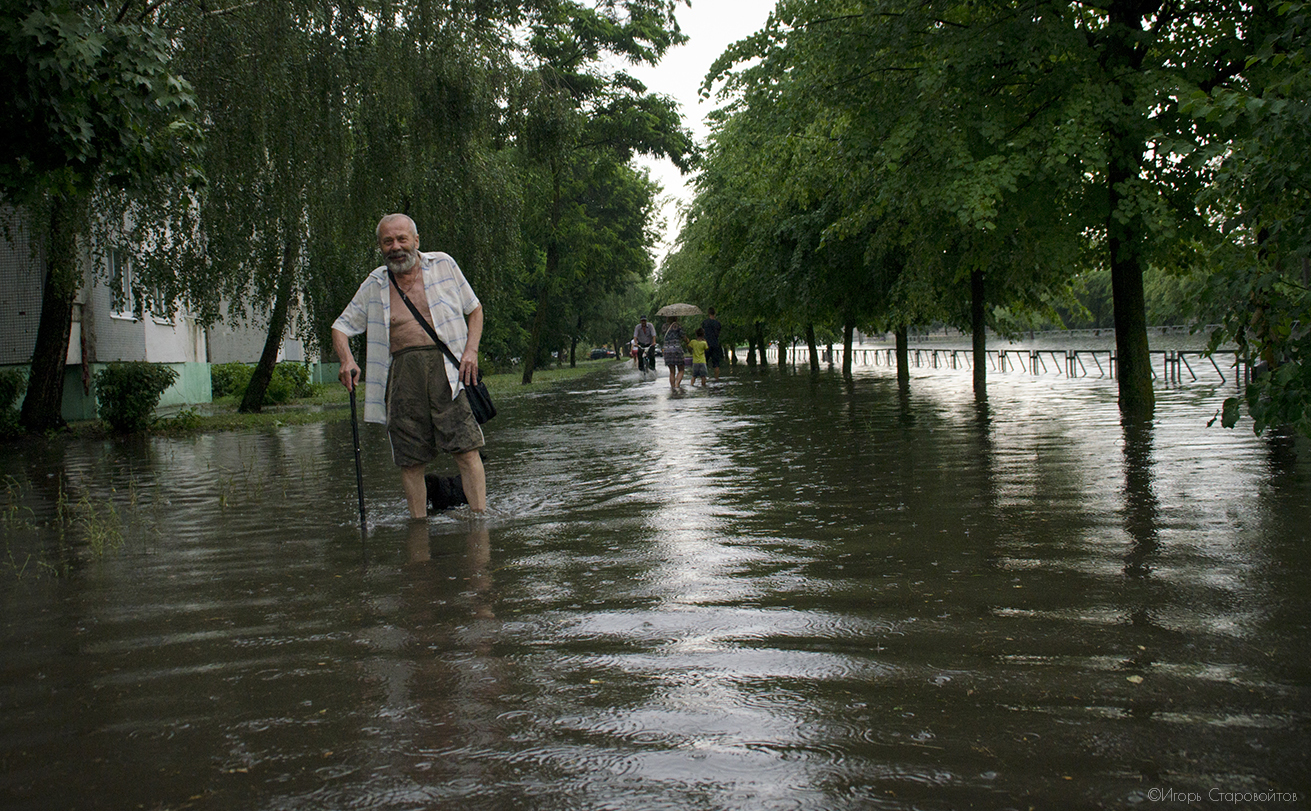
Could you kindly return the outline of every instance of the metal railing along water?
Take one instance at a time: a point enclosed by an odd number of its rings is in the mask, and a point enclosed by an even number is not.
[[[1067,378],[1115,378],[1116,354],[1114,349],[988,349],[985,353],[991,371],[999,373],[1023,373],[1033,375],[1055,375]],[[1171,383],[1199,382],[1205,377],[1212,380],[1217,378],[1222,386],[1231,380],[1216,358],[1227,357],[1229,353],[1217,352],[1210,355],[1200,350],[1150,350],[1153,378]],[[908,364],[913,368],[968,370],[973,369],[973,353],[972,349],[910,347],[907,351]],[[854,347],[852,351],[853,366],[896,367],[896,349],[889,347]],[[1233,362],[1226,367],[1240,386],[1250,379],[1250,362],[1234,352]],[[792,347],[787,358],[795,365],[808,363],[805,348]],[[841,363],[843,349],[835,347],[832,352],[821,351],[826,363]],[[770,346],[765,353],[764,362],[777,364],[778,352],[777,346]]]

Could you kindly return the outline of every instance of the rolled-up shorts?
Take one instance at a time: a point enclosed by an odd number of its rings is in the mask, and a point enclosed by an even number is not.
[[[722,348],[719,345],[707,347],[706,354],[707,366],[713,368],[717,368],[721,365],[722,355]]]
[[[403,349],[393,354],[386,392],[387,428],[395,464],[404,467],[431,462],[440,452],[461,453],[478,449],[484,445],[484,436],[469,407],[464,389],[452,400],[443,351],[434,346]]]
[[[691,375],[693,378],[700,377],[708,377],[708,372],[707,365],[703,363],[693,363]]]

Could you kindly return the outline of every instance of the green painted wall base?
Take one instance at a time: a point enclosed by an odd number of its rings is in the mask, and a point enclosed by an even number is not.
[[[164,409],[212,402],[212,389],[208,363],[187,362],[163,364],[177,371],[177,379],[161,396],[157,408]],[[92,363],[87,371],[87,378],[83,377],[83,365],[66,366],[62,410],[63,419],[70,421],[92,420],[98,419],[94,375],[109,364]]]
[[[212,391],[210,371],[210,363],[175,363],[167,365],[178,371],[178,376],[173,385],[162,394],[158,407],[201,404],[212,402]]]
[[[70,365],[65,367],[62,408],[61,412],[63,419],[71,422],[97,419],[94,378],[95,372],[104,367],[104,364],[91,364],[84,382],[83,372],[85,367],[81,365]]]
[[[340,362],[319,362],[310,365],[311,382],[318,384],[339,384],[338,376],[340,371]]]
[[[158,410],[170,412],[184,406],[212,403],[212,387],[209,363],[187,363],[164,364],[178,372],[177,379],[163,394],[158,405]],[[94,363],[84,370],[82,365],[66,366],[61,414],[69,422],[98,419],[94,379],[96,373],[109,364]],[[340,363],[310,363],[311,382],[330,384],[336,383]],[[29,368],[25,365],[0,367],[19,370],[26,376]],[[21,395],[14,408],[21,407]]]

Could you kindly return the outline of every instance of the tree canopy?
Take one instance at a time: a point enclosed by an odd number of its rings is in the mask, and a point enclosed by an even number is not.
[[[628,0],[591,7],[577,2],[558,2],[532,20],[529,44],[529,71],[524,79],[527,118],[524,123],[523,152],[535,190],[529,193],[538,201],[533,215],[525,219],[524,241],[530,246],[527,278],[531,289],[533,317],[523,360],[523,383],[530,383],[559,301],[606,291],[613,285],[600,279],[603,274],[614,280],[641,279],[649,275],[654,236],[649,227],[632,229],[634,199],[625,194],[630,206],[597,208],[588,198],[596,180],[615,177],[607,167],[628,163],[634,155],[666,156],[682,169],[690,167],[693,145],[673,100],[650,93],[644,85],[612,64],[616,61],[655,64],[671,46],[686,40],[677,27],[672,0]],[[579,249],[580,243],[611,244],[617,228],[640,257],[612,253],[605,263],[590,262]],[[638,207],[645,222],[655,215],[653,205]],[[649,200],[657,193],[654,185],[637,183]],[[566,251],[579,261],[566,262]]]
[[[267,330],[264,352],[241,408],[258,410],[284,335],[293,323],[307,339],[325,346],[328,327],[375,260],[370,236],[380,215],[399,210],[419,222],[424,247],[454,254],[491,312],[483,348],[493,365],[539,354],[517,321],[561,315],[546,303],[552,290],[575,316],[549,335],[552,347],[579,334],[579,317],[601,318],[584,304],[650,276],[655,185],[627,164],[638,153],[670,155],[684,166],[692,148],[674,101],[651,94],[610,61],[653,62],[680,39],[670,0],[588,3],[559,0],[436,2],[429,0],[273,0],[257,3],[184,3],[171,0],[103,4],[8,0],[3,54],[15,104],[4,108],[12,162],[5,162],[5,198],[31,206],[75,194],[86,220],[104,225],[98,236],[141,260],[135,280],[208,322],[249,311]],[[51,377],[61,382],[67,318],[38,341]],[[82,279],[70,230],[66,283],[59,287],[68,300]],[[132,188],[133,195],[90,192]]]
[[[761,319],[826,319],[880,327],[940,321],[978,330],[983,323],[1005,332],[1015,313],[1046,314],[1070,305],[1086,274],[1108,271],[1113,292],[1120,404],[1127,418],[1146,418],[1153,409],[1143,278],[1150,268],[1189,267],[1224,277],[1221,246],[1249,246],[1253,261],[1284,262],[1278,286],[1255,271],[1238,272],[1233,284],[1260,287],[1212,312],[1230,314],[1229,338],[1254,329],[1246,313],[1257,300],[1257,332],[1300,335],[1289,258],[1306,255],[1295,210],[1306,188],[1292,133],[1304,112],[1304,18],[1301,4],[1254,8],[1238,3],[1117,2],[1105,5],[1054,1],[781,0],[765,28],[730,48],[715,65],[704,86],[724,100],[678,252],[669,265],[676,284],[690,268],[717,280],[716,300],[733,300]],[[1297,362],[1273,376],[1274,386],[1301,373]],[[1293,356],[1292,343],[1281,341],[1285,363]]]
[[[6,158],[0,162],[0,200],[23,210],[35,244],[46,244],[42,312],[20,424],[32,432],[60,426],[65,358],[71,329],[73,299],[83,280],[78,243],[102,217],[89,209],[95,193],[140,192],[162,182],[194,189],[200,185],[198,107],[191,85],[173,69],[171,38],[156,22],[149,2],[113,4],[59,0],[5,0],[0,15],[0,91],[6,100],[0,113],[0,133]]]
[[[265,352],[242,407],[257,408],[288,324],[319,341],[376,256],[369,236],[380,215],[400,210],[419,222],[424,246],[454,254],[489,308],[483,351],[493,365],[522,359],[524,382],[551,352],[616,332],[614,308],[637,309],[651,277],[656,185],[630,162],[635,155],[663,156],[696,175],[696,197],[659,280],[668,297],[712,301],[729,313],[725,339],[827,335],[945,323],[982,335],[1080,312],[1079,292],[1110,288],[1122,412],[1136,421],[1153,411],[1145,280],[1220,326],[1214,341],[1235,341],[1268,369],[1242,397],[1258,431],[1278,422],[1308,428],[1308,118],[1307,14],[1304,4],[1126,0],[1101,5],[1065,0],[780,0],[764,29],[727,49],[703,86],[724,102],[700,156],[672,100],[652,93],[623,69],[627,64],[653,64],[684,39],[674,15],[677,0],[362,0],[237,2],[1,0],[0,49],[6,91],[0,194],[24,210],[48,243],[47,295],[29,395],[32,428],[55,413],[80,239],[96,223],[143,259],[140,280],[212,320],[223,303],[250,307],[269,324]],[[1224,409],[1225,425],[1239,421],[1238,399]],[[977,359],[976,393],[987,391]]]

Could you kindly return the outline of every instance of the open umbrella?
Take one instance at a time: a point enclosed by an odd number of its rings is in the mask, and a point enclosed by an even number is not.
[[[694,305],[685,303],[674,303],[663,307],[656,312],[657,316],[680,316],[701,315],[702,311]]]

